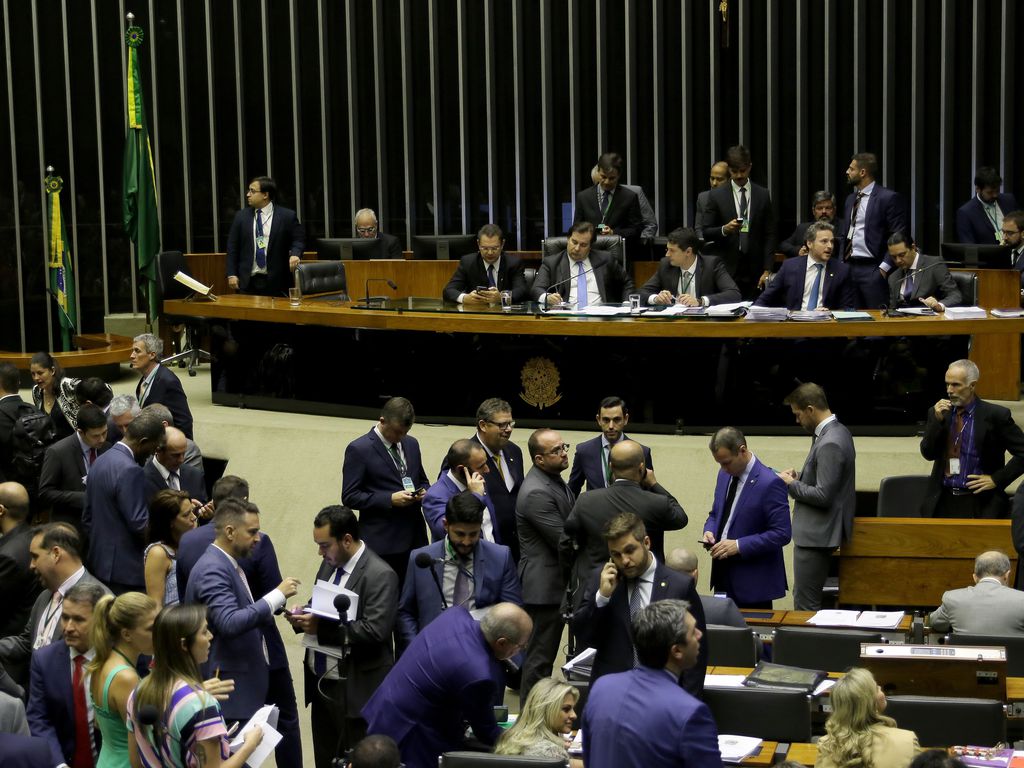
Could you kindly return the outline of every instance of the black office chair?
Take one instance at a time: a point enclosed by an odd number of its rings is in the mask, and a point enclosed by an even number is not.
[[[532,298],[532,291],[538,269],[534,267],[524,267],[524,277],[526,285],[528,297]]]
[[[295,271],[295,284],[302,296],[321,293],[337,293],[346,294],[347,288],[344,264],[340,261],[323,261],[300,263]]]
[[[929,476],[904,475],[883,478],[880,483],[877,504],[877,517],[920,517],[920,511],[921,503],[928,491]]]
[[[976,272],[972,271],[951,271],[952,278],[962,296],[961,306],[976,306],[978,302],[978,276]]]
[[[565,768],[565,760],[560,758],[501,755],[486,752],[464,751],[453,751],[441,754],[439,764],[440,768]]]
[[[595,238],[591,249],[608,252],[612,259],[617,260],[626,269],[625,251],[622,238],[617,235],[600,235]],[[568,237],[563,236],[546,238],[542,242],[542,258],[554,255],[566,250]]]
[[[182,361],[187,368],[189,376],[196,376],[196,365],[212,360],[210,353],[198,347],[198,330],[195,323],[204,321],[191,317],[187,319],[162,314],[162,305],[164,300],[185,299],[194,293],[188,287],[176,281],[173,277],[180,271],[188,275],[188,268],[184,255],[181,251],[163,251],[157,253],[156,285],[159,293],[158,305],[161,309],[161,318],[175,331],[174,326],[181,326],[184,332],[184,340],[179,351],[160,361],[165,365]]]
[[[973,745],[990,747],[1006,740],[1006,715],[1002,701],[984,699],[913,696],[892,696],[887,699],[886,715],[895,719],[899,727],[914,731],[920,744],[927,747],[947,747],[953,745]]]
[[[946,645],[957,646],[963,645],[972,646],[1000,646],[1006,648],[1007,668],[1006,675],[1014,677],[1024,677],[1024,637],[1017,636],[986,635],[970,633],[955,633],[946,636]]]
[[[800,691],[781,691],[745,688],[705,688],[703,698],[710,709],[719,733],[755,737],[767,740],[785,742],[810,742],[812,733],[810,703],[807,695]]]
[[[706,627],[709,646],[708,666],[754,667],[757,663],[757,646],[752,629],[720,625],[710,624]]]
[[[882,641],[881,635],[877,633],[838,629],[833,630],[780,627],[775,631],[772,654],[772,661],[779,664],[817,670],[840,672],[860,663],[860,643],[878,643]]]

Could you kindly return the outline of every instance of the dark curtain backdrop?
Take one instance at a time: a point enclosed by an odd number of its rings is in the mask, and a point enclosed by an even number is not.
[[[809,211],[810,195],[824,187],[845,198],[844,171],[854,151],[875,151],[881,158],[883,183],[908,196],[915,235],[927,253],[953,237],[954,211],[973,194],[974,168],[992,164],[1003,173],[1005,188],[1020,195],[1023,172],[1013,142],[1021,127],[1019,18],[1016,0],[730,0],[724,25],[717,0],[0,0],[4,74],[0,81],[0,121],[11,148],[0,155],[0,349],[48,349],[57,331],[54,310],[45,293],[46,231],[42,182],[47,164],[66,180],[63,204],[76,264],[82,330],[101,331],[103,315],[141,307],[121,218],[121,160],[124,137],[124,16],[131,10],[146,34],[141,63],[155,151],[164,249],[221,252],[248,178],[268,172],[277,179],[283,203],[298,209],[314,249],[317,236],[351,236],[354,209],[375,207],[384,230],[399,235],[471,232],[490,220],[503,226],[509,248],[538,249],[544,236],[560,232],[599,152],[613,149],[625,155],[627,182],[642,185],[656,208],[662,233],[692,220],[695,195],[706,187],[708,166],[732,143],[744,142],[754,155],[753,178],[772,190],[783,238]]]

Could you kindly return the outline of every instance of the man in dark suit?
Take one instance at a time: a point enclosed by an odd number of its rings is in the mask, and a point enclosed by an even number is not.
[[[578,607],[586,595],[580,592],[596,568],[608,560],[606,528],[610,521],[627,512],[635,514],[643,523],[650,550],[657,561],[664,563],[664,531],[682,529],[687,523],[686,513],[676,499],[647,470],[641,444],[628,440],[618,442],[611,448],[609,460],[613,481],[610,486],[589,491],[578,498],[565,523],[561,549],[565,560],[573,559],[572,580],[575,595],[574,606]]]
[[[519,556],[519,543],[516,531],[515,509],[518,492],[524,477],[525,468],[521,449],[510,440],[515,426],[510,403],[500,398],[488,398],[479,405],[476,413],[477,431],[471,440],[483,447],[487,455],[487,472],[482,472],[486,490],[485,502],[494,515],[498,531],[493,540],[509,547],[516,562]],[[450,466],[447,457],[440,468],[442,476]]]
[[[291,577],[284,578],[280,584],[259,598],[253,592],[239,564],[240,559],[250,556],[260,537],[260,512],[254,503],[228,498],[217,508],[212,524],[217,532],[214,542],[200,558],[190,573],[183,602],[206,605],[209,627],[214,636],[205,670],[207,676],[219,670],[221,677],[235,680],[235,689],[221,707],[225,719],[245,722],[264,704],[279,704],[281,698],[295,702],[289,674],[286,685],[275,687],[271,680],[269,650],[264,629],[274,623],[274,614],[284,608],[286,599],[296,594],[299,581]],[[298,768],[302,765],[301,748],[297,714],[282,706],[277,728],[284,737],[275,750],[278,765]]]
[[[448,501],[457,494],[468,489],[484,503],[485,509],[481,534],[485,541],[502,544],[501,534],[498,528],[492,499],[487,495],[486,478],[490,474],[489,456],[481,444],[471,439],[458,439],[450,447],[440,477],[427,491],[422,501],[423,515],[431,532],[432,542],[441,541],[445,536],[444,519]]]
[[[1004,244],[1011,248],[1009,263],[1010,267],[1016,269],[1021,272],[1021,287],[1024,291],[1024,210],[1016,210],[1011,212],[1004,217],[1001,230]]]
[[[592,670],[593,682],[605,674],[625,671],[635,666],[636,657],[630,626],[632,619],[643,608],[657,601],[668,599],[687,599],[701,635],[706,632],[705,618],[693,580],[669,568],[651,554],[650,543],[643,521],[632,512],[624,512],[612,518],[604,532],[610,559],[593,571],[585,586],[581,604],[573,614],[572,625],[579,647],[592,647],[596,649]],[[706,641],[701,642],[696,664],[681,675],[680,684],[691,694],[699,696],[703,689],[708,650]]]
[[[530,618],[517,604],[502,603],[491,607],[477,622],[464,608],[452,607],[416,637],[363,708],[362,713],[368,724],[368,733],[389,735],[398,744],[404,764],[410,768],[433,768],[442,752],[462,749],[468,721],[476,739],[492,746],[502,732],[494,717],[492,705],[503,691],[499,687],[503,678],[500,662],[509,659],[525,646],[532,629]]]
[[[885,304],[888,297],[887,277],[892,267],[886,248],[889,237],[897,231],[907,231],[909,223],[905,200],[899,193],[877,184],[878,164],[875,154],[864,152],[853,157],[847,170],[847,179],[853,190],[846,200],[843,218],[848,225],[847,238],[841,255],[844,262],[849,264],[854,282],[857,287],[857,306],[863,308],[877,308]]]
[[[832,225],[825,222],[815,222],[809,227],[805,236],[808,255],[786,260],[774,278],[754,303],[758,306],[775,307],[783,306],[792,311],[809,310],[850,309],[858,306],[856,290],[849,267],[837,259],[833,259],[834,245]]]
[[[342,472],[342,504],[358,511],[362,537],[368,546],[388,563],[403,583],[410,551],[427,543],[420,504],[429,484],[423,468],[418,441],[408,435],[415,421],[413,405],[406,398],[394,397],[385,403],[378,421],[367,434],[351,442],[346,448]]]
[[[1003,181],[997,170],[992,167],[979,167],[974,178],[975,195],[957,210],[956,219],[956,229],[959,242],[966,243],[994,245],[1003,242],[1002,225],[1007,214],[1018,209],[1018,204],[1014,195],[1000,192]]]
[[[3,609],[0,625],[0,638],[21,632],[29,616],[32,607],[42,588],[31,567],[30,546],[32,539],[32,530],[28,523],[30,508],[29,494],[22,484],[12,482],[0,483],[0,605]]]
[[[140,464],[153,454],[164,438],[164,425],[154,414],[142,413],[127,426],[124,439],[98,458],[89,473],[82,522],[89,537],[88,563],[95,574],[117,594],[129,591],[145,591],[143,554],[145,534],[149,518],[145,476]]]
[[[501,228],[494,224],[486,224],[478,232],[478,253],[463,255],[454,274],[443,290],[443,297],[445,301],[471,306],[480,307],[500,303],[500,292],[510,291],[513,303],[524,302],[528,297],[523,265],[518,257],[503,253],[504,241]]]
[[[446,609],[457,606],[472,610],[504,602],[522,604],[522,595],[515,564],[508,547],[484,541],[480,535],[484,505],[471,491],[465,491],[454,496],[447,504],[444,523],[446,532],[445,539],[410,552],[406,579],[402,588],[398,611],[398,630],[403,643],[407,644]],[[426,568],[417,563],[417,556],[423,553],[430,558]]]
[[[62,605],[61,623],[63,638],[37,650],[32,654],[29,697],[26,713],[32,735],[44,738],[49,746],[51,758],[50,766],[93,766],[93,744],[97,754],[101,745],[99,730],[90,724],[89,706],[85,685],[88,676],[85,666],[95,656],[90,641],[92,621],[95,605],[105,593],[100,584],[93,582],[82,582],[68,590]]]
[[[0,366],[0,481],[19,479],[13,465],[13,437],[14,425],[24,410],[31,408],[20,396],[20,373],[12,363],[2,362]]]
[[[327,581],[359,595],[355,619],[341,623],[298,608],[285,615],[295,629],[315,637],[319,645],[329,647],[344,658],[308,650],[304,667],[306,704],[310,706],[316,768],[331,768],[333,759],[342,756],[366,735],[366,723],[360,712],[394,664],[391,637],[396,618],[399,586],[396,573],[359,539],[359,523],[351,510],[335,504],[322,509],[314,519],[314,541],[323,560],[315,581]]]
[[[3,756],[3,762],[4,768],[37,768],[44,765],[49,757],[49,750],[45,741],[39,737],[16,734],[0,733],[0,752]]]
[[[640,289],[641,302],[653,305],[679,304],[691,307],[737,302],[741,300],[740,291],[721,260],[715,257],[700,254],[700,238],[694,230],[689,228],[679,228],[670,233],[667,238],[666,254],[660,261],[657,272]]]
[[[711,595],[701,594],[700,598],[707,625],[733,626],[739,628],[747,628],[747,624],[742,614],[732,598],[724,595]],[[689,576],[695,583],[699,583],[699,569],[697,555],[684,548],[677,548],[666,554],[666,564],[669,568]]]
[[[928,493],[922,504],[921,515],[929,517],[998,519],[1008,515],[1005,488],[1024,472],[1024,434],[1014,421],[1008,408],[979,399],[975,392],[980,371],[972,361],[964,359],[951,363],[945,374],[946,396],[929,409],[920,448],[923,457],[933,462]],[[1008,463],[1004,458],[1008,451],[1013,456]]]
[[[631,622],[638,668],[604,676],[594,683],[585,708],[586,736],[584,740],[584,763],[589,768],[645,768],[649,766],[680,766],[709,768],[721,765],[716,725],[707,706],[672,682],[698,663],[702,636],[691,607],[685,601],[672,599],[655,602],[640,610]]]
[[[607,302],[616,304],[625,301],[634,290],[632,279],[619,262],[612,259],[608,253],[591,249],[594,236],[594,227],[588,220],[573,225],[568,236],[566,251],[544,258],[533,285],[532,294],[534,300],[550,306],[566,301],[575,308],[581,309],[587,306]]]
[[[358,210],[354,218],[354,224],[356,237],[367,239],[377,239],[380,243],[380,258],[393,259],[403,259],[402,246],[397,237],[380,231],[377,217],[373,209],[365,208]]]
[[[30,545],[30,565],[44,587],[37,597],[23,627],[16,633],[0,638],[0,662],[16,684],[24,688],[28,686],[29,659],[32,652],[63,637],[60,621],[62,603],[69,590],[79,583],[100,583],[82,564],[79,536],[73,527],[65,523],[52,523],[32,530],[32,539]],[[106,586],[100,585],[105,592],[109,592]]]
[[[812,219],[798,224],[789,238],[779,243],[778,250],[788,258],[807,255],[805,236],[807,228],[816,221],[826,221],[834,226],[834,252],[838,254],[844,253],[847,225],[836,217],[837,211],[835,197],[832,193],[824,190],[819,190],[812,196]]]
[[[168,489],[186,491],[197,510],[208,501],[204,473],[184,463],[187,442],[184,433],[174,427],[165,427],[165,440],[144,468],[146,483],[146,498],[151,499],[158,491]]]
[[[589,221],[599,235],[620,235],[625,242],[627,253],[631,253],[638,245],[644,223],[638,197],[635,192],[619,184],[623,163],[621,156],[616,153],[603,153],[598,160],[598,171],[600,179],[598,183],[581,191],[577,194],[573,225]]]
[[[57,441],[46,450],[41,470],[39,488],[39,498],[41,506],[51,508],[50,521],[63,521],[71,523],[83,534],[82,515],[85,499],[86,479],[92,464],[109,448],[107,418],[100,407],[86,403],[79,408],[76,433]]]
[[[773,267],[776,236],[776,221],[770,193],[766,188],[749,180],[752,165],[749,150],[740,144],[729,148],[726,155],[731,181],[711,191],[707,200],[706,210],[707,214],[701,234],[704,241],[709,244],[707,250],[719,256],[734,279],[743,297],[752,297],[755,287],[762,287]]]
[[[152,334],[142,334],[134,338],[130,360],[131,366],[140,376],[140,380],[136,388],[135,395],[140,407],[155,403],[163,404],[172,413],[174,425],[191,439],[193,435],[193,418],[181,383],[177,376],[160,363],[163,347],[163,341]]]
[[[790,514],[786,485],[771,468],[759,461],[749,449],[744,434],[734,427],[723,427],[716,432],[709,445],[713,457],[720,467],[716,484],[713,506],[704,527],[703,542],[712,558],[711,585],[716,594],[723,593],[732,598],[740,608],[770,608],[774,599],[784,597],[788,587],[782,549],[792,538]]]
[[[711,215],[708,206],[708,200],[713,190],[729,181],[729,167],[725,160],[714,162],[709,173],[709,189],[698,193],[695,208],[694,228],[698,233],[702,232]]]
[[[776,474],[787,486],[788,495],[795,500],[792,516],[792,538],[794,545],[794,602],[797,610],[819,610],[822,606],[822,590],[828,575],[833,552],[841,544],[849,540],[856,506],[855,485],[855,448],[849,431],[830,410],[824,390],[817,384],[807,382],[800,385],[782,401],[790,407],[796,421],[804,430],[813,435],[811,447],[801,471],[790,468]]]
[[[559,562],[559,541],[575,497],[561,477],[568,466],[568,452],[561,435],[554,430],[540,429],[531,434],[528,443],[532,465],[520,489],[516,507],[516,514],[521,556],[518,568],[525,609],[533,621],[534,631],[526,650],[520,688],[520,700],[525,701],[533,685],[541,678],[550,676],[560,645],[564,624],[560,607],[565,596],[566,579]]]
[[[286,295],[293,282],[292,275],[297,267],[305,248],[305,233],[295,211],[276,204],[277,188],[273,180],[265,175],[250,180],[246,195],[248,207],[238,212],[233,221],[228,236],[226,269],[229,288],[250,294],[272,296]]]
[[[624,400],[616,396],[608,396],[601,401],[596,419],[602,435],[578,444],[574,456],[568,485],[574,496],[579,497],[585,483],[588,491],[609,486],[613,482],[608,457],[611,447],[620,441],[630,439],[624,431],[629,421],[629,412]],[[647,446],[642,446],[645,463],[648,471],[653,479],[653,463],[651,451]]]
[[[897,232],[888,240],[888,251],[895,267],[889,275],[889,307],[912,306],[919,307],[923,304],[937,313],[943,313],[946,306],[959,306],[962,302],[962,296],[946,266],[939,257],[919,254],[914,239],[904,232]]]

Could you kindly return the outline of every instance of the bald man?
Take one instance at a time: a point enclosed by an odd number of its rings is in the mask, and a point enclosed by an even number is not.
[[[24,486],[15,482],[0,483],[0,559],[0,603],[3,607],[3,617],[0,621],[0,637],[17,634],[23,629],[42,586],[30,566],[30,545],[32,538],[31,527],[28,523],[30,507],[29,495]]]
[[[195,507],[202,508],[209,501],[203,472],[184,463],[187,447],[187,438],[182,431],[169,425],[165,430],[166,439],[163,445],[158,448],[152,458],[145,467],[146,489],[147,498],[151,499],[158,491],[167,489],[187,491]]]
[[[992,635],[1024,636],[1024,593],[1007,586],[1011,570],[1011,563],[1007,555],[999,551],[986,551],[976,557],[973,576],[974,586],[944,592],[940,607],[930,615],[929,624],[932,632],[970,633]]]

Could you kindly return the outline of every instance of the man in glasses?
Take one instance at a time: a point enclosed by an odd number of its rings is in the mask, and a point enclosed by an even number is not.
[[[376,214],[371,208],[364,208],[356,212],[354,219],[354,228],[356,237],[367,239],[376,239],[380,241],[380,257],[388,259],[403,259],[402,248],[398,238],[380,231]]]
[[[444,288],[443,297],[446,301],[471,306],[482,306],[499,304],[501,291],[511,292],[513,303],[520,303],[528,298],[523,265],[518,257],[503,253],[504,244],[503,233],[499,226],[488,223],[478,231],[478,252],[463,256],[453,276]]]

